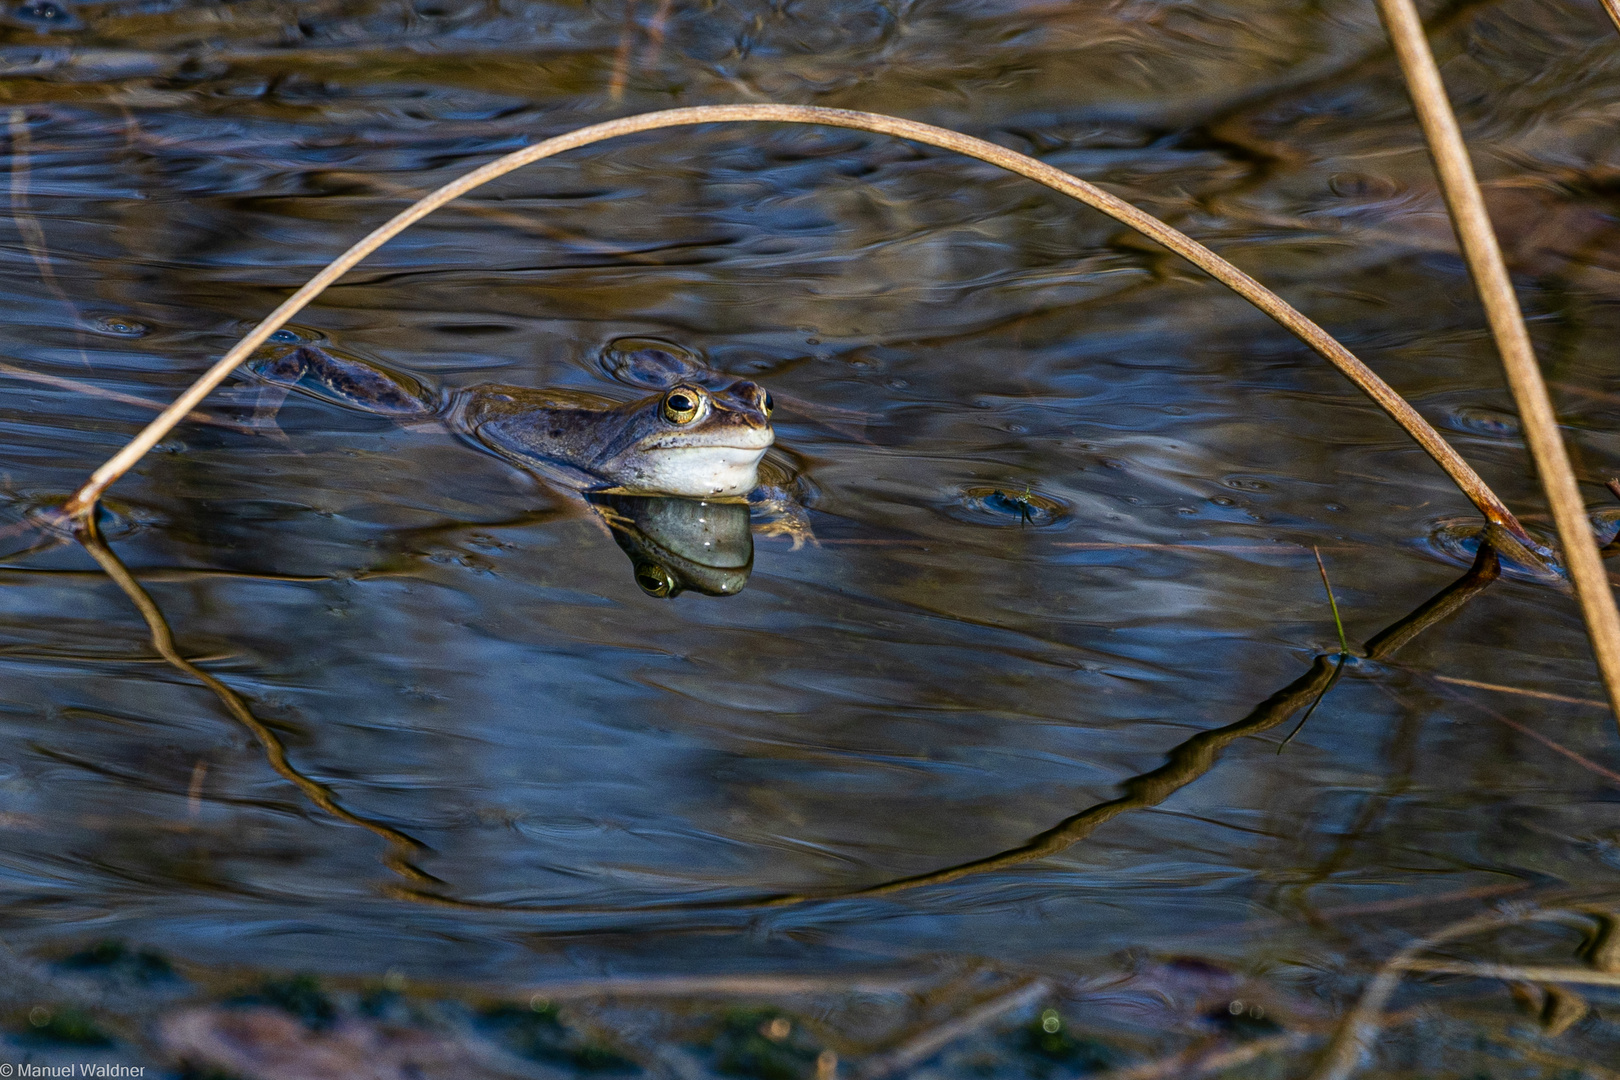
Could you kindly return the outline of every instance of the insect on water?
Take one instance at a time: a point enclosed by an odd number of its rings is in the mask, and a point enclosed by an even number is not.
[[[1034,506],[1031,486],[1027,483],[1025,489],[1022,493],[1010,494],[999,489],[994,490],[994,495],[1004,502],[1017,507],[1020,517],[1020,527],[1034,523]]]

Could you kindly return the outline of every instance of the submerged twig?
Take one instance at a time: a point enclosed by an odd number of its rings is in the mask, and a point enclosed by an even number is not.
[[[1588,706],[1606,709],[1610,707],[1607,701],[1563,695],[1494,683],[1449,676],[1433,675],[1430,678],[1442,683],[1527,697],[1564,704]]]
[[[213,692],[230,714],[258,740],[272,769],[294,785],[313,803],[341,821],[364,828],[388,841],[392,849],[385,861],[389,868],[412,881],[430,883],[439,880],[410,863],[409,856],[426,849],[424,844],[395,828],[360,816],[342,807],[325,786],[303,775],[290,762],[280,738],[254,715],[243,697],[220,680],[180,655],[171,630],[160,608],[103,540],[93,516],[79,523],[78,540],[126,596],[134,603],[148,626],[153,647],[167,663],[193,678]]]
[[[1439,433],[1387,383],[1314,322],[1213,251],[1147,213],[1089,183],[1039,161],[993,143],[934,126],[884,115],[808,106],[774,105],[696,106],[637,115],[586,127],[501,157],[436,190],[367,235],[288,298],[191,386],[168,410],[90,477],[66,505],[67,514],[85,516],[104,492],[160,441],[180,416],[191,410],[271,335],[356,264],[400,232],[438,208],[485,183],[525,165],[585,145],[642,131],[715,122],[770,122],[826,125],[888,134],[965,154],[1037,181],[1096,208],[1186,258],[1266,313],[1337,367],[1404,428],[1492,524],[1526,544],[1533,543],[1507,507]]]
[[[1430,965],[1417,957],[1437,945],[1481,932],[1529,922],[1566,922],[1583,917],[1593,917],[1590,911],[1578,909],[1526,910],[1475,916],[1453,924],[1407,946],[1384,963],[1352,1011],[1344,1017],[1309,1080],[1349,1080],[1364,1054],[1372,1048],[1382,1027],[1382,1012],[1406,972],[1464,967],[1470,970],[1452,972],[1518,980],[1533,972],[1528,981],[1557,982],[1582,982],[1605,985],[1620,985],[1620,975],[1594,970],[1559,968],[1532,968],[1503,965]],[[1553,977],[1583,974],[1583,979]]]
[[[1447,974],[1507,981],[1577,985],[1620,986],[1620,972],[1603,971],[1585,968],[1539,965],[1515,965],[1435,961],[1409,960],[1401,966],[1406,971],[1435,974]]]
[[[635,15],[636,0],[626,0],[626,8],[622,27],[608,86],[608,97],[611,102],[617,103],[623,98],[629,75],[632,49],[635,35]]]
[[[147,409],[161,411],[167,407],[162,403],[112,390],[75,380],[33,371],[0,361],[0,373],[19,379],[87,395],[128,404]],[[226,428],[248,434],[264,433],[259,428],[219,418],[207,413],[195,410],[187,414],[186,419],[202,424]]]
[[[664,42],[668,20],[672,12],[673,0],[660,0],[659,5],[646,28],[648,44],[640,60],[641,66],[645,69],[651,68],[657,63],[661,48]]]
[[[932,1027],[897,1047],[865,1063],[855,1074],[858,1080],[878,1080],[908,1070],[932,1057],[947,1046],[991,1025],[1008,1015],[1033,1006],[1052,991],[1046,979],[1037,978],[1020,987],[980,1005],[942,1024]]]
[[[1484,308],[1541,482],[1549,502],[1595,657],[1617,720],[1620,726],[1620,617],[1549,396],[1473,167],[1413,0],[1376,0],[1414,103],[1460,243]]]
[[[40,276],[41,281],[66,310],[73,323],[79,342],[78,350],[81,362],[87,367],[91,366],[83,341],[83,329],[78,309],[61,286],[51,265],[43,230],[29,210],[28,203],[30,172],[29,156],[31,143],[26,109],[14,108],[10,111],[8,132],[11,145],[10,176],[10,198],[13,223],[19,232]]]
[[[1564,746],[1555,740],[1504,715],[1484,704],[1470,699],[1453,691],[1446,691],[1452,696],[1495,720],[1574,762],[1595,775],[1603,777],[1615,785],[1620,785],[1620,774]],[[1453,680],[1436,680],[1446,682]]]
[[[468,201],[460,207],[462,212],[559,243],[571,245],[589,253],[644,265],[659,265],[663,260],[655,256],[588,238],[522,213],[498,206]],[[360,172],[333,172],[326,175],[361,185],[379,193],[413,202],[424,194],[418,189],[374,175]],[[783,395],[776,394],[779,402]]]

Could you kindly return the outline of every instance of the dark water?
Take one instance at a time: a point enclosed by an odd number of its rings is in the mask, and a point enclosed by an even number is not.
[[[187,653],[247,697],[305,773],[357,815],[416,837],[427,884],[390,869],[386,842],[305,800],[210,693],[156,658],[129,601],[71,544],[12,558],[0,573],[0,928],[15,948],[121,936],[209,963],[518,982],[606,973],[845,972],[947,956],[1067,972],[1127,949],[1196,953],[1314,987],[1486,902],[1446,896],[1611,886],[1620,867],[1620,756],[1572,600],[1556,587],[1512,573],[1388,663],[1354,662],[1283,754],[1285,726],[1234,743],[1205,777],[1045,858],[879,895],[841,895],[995,855],[1106,799],[1194,734],[1235,722],[1339,646],[1310,547],[1320,546],[1353,643],[1364,641],[1464,572],[1471,508],[1405,436],[1322,361],[1240,300],[1086,208],[985,165],[855,131],[730,125],[658,133],[573,152],[502,179],[387,245],[297,319],[299,334],[451,388],[488,380],[613,392],[599,358],[621,336],[667,338],[795,403],[777,415],[782,461],[800,475],[818,545],[761,537],[748,589],[733,598],[643,596],[624,557],[578,500],[456,440],[293,395],[270,433],[250,432],[258,389],[238,381],[205,407],[239,427],[185,424],[108,497],[115,550],[146,579]],[[413,195],[525,143],[612,116],[674,105],[772,100],[884,111],[966,130],[1088,178],[1193,233],[1302,307],[1412,399],[1534,528],[1546,522],[1494,356],[1370,2],[816,2],[243,2],[17,5],[1,31],[12,220],[0,235],[6,364],[157,402],[168,400],[293,288]],[[1431,4],[1436,39],[1594,510],[1619,462],[1620,42],[1595,0]],[[0,432],[9,521],[71,490],[150,415],[130,403],[0,374]],[[1333,913],[1368,905],[1386,913],[1348,929]]]

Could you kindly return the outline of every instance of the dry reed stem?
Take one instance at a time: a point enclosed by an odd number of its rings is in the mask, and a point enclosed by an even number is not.
[[[1563,695],[1456,677],[1433,675],[1429,677],[1441,683],[1528,697],[1559,703],[1594,707],[1608,709],[1610,704],[1605,701]]]
[[[1376,0],[1414,103],[1462,249],[1482,301],[1525,432],[1526,440],[1550,505],[1594,653],[1618,726],[1620,722],[1620,617],[1549,396],[1468,152],[1413,0]]]
[[[1163,222],[1091,184],[1034,159],[989,142],[931,125],[884,115],[818,107],[762,104],[693,107],[640,114],[582,128],[503,156],[432,192],[363,238],[282,303],[119,453],[96,470],[65,506],[67,514],[84,517],[106,489],[140,460],[168,431],[276,331],[352,267],[404,229],[445,204],[491,180],[530,163],[603,140],[656,129],[719,122],[765,122],[815,124],[887,134],[962,153],[1027,177],[1090,205],[1184,257],[1265,312],[1332,363],[1400,424],[1490,521],[1525,544],[1530,538],[1498,497],[1430,424],[1399,394],[1318,325],[1220,256]]]
[[[1606,11],[1615,24],[1617,29],[1620,30],[1620,0],[1601,0]]]
[[[1505,981],[1575,985],[1591,985],[1620,987],[1620,972],[1610,972],[1574,967],[1538,965],[1517,965],[1415,960],[1406,961],[1402,966],[1403,971],[1431,974],[1446,974]]]
[[[1308,1080],[1349,1080],[1365,1052],[1370,1050],[1382,1028],[1382,1012],[1407,971],[1429,970],[1418,956],[1436,945],[1481,932],[1529,922],[1567,922],[1593,913],[1574,909],[1532,910],[1479,915],[1457,922],[1413,943],[1385,961],[1353,1010],[1345,1016]],[[1524,968],[1501,965],[1443,964],[1435,967],[1467,968],[1456,973],[1521,980],[1525,972],[1539,971],[1546,975],[1582,974],[1584,982],[1607,985],[1620,984],[1620,975],[1588,969],[1554,968]],[[1571,982],[1578,980],[1538,977],[1530,981]],[[1483,975],[1487,971],[1517,972],[1512,975]]]
[[[1551,738],[1504,715],[1484,704],[1442,687],[1442,691],[1456,700],[1485,714],[1493,719],[1574,762],[1595,775],[1600,776],[1616,785],[1620,785],[1620,774],[1564,746]]]
[[[1158,1060],[1116,1071],[1092,1075],[1091,1080],[1189,1080],[1193,1077],[1229,1070],[1256,1061],[1265,1056],[1303,1047],[1319,1036],[1309,1031],[1293,1031],[1279,1035],[1250,1040],[1237,1046],[1213,1051],[1194,1049],[1180,1052]]]
[[[777,998],[829,994],[850,995],[901,995],[918,993],[928,985],[928,977],[917,972],[879,972],[827,975],[782,973],[718,975],[622,976],[571,979],[523,984],[518,993],[551,1001],[614,998]]]
[[[290,763],[281,739],[253,714],[244,698],[225,684],[181,655],[174,641],[173,634],[160,608],[102,539],[93,516],[80,523],[77,536],[81,544],[138,609],[149,629],[152,645],[165,662],[193,678],[213,692],[230,714],[258,740],[272,769],[294,785],[313,803],[341,821],[364,828],[388,841],[392,848],[384,863],[405,878],[424,883],[438,881],[409,862],[409,855],[426,849],[421,842],[392,827],[364,818],[342,807],[326,787],[302,774]]]
[[[908,1070],[934,1056],[947,1046],[989,1026],[1008,1015],[1033,1006],[1052,991],[1050,984],[1044,978],[1036,978],[1028,983],[935,1026],[908,1040],[904,1044],[865,1063],[856,1072],[857,1080],[875,1080]]]

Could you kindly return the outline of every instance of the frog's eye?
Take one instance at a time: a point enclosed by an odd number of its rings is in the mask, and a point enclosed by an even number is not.
[[[765,416],[768,417],[772,414],[774,407],[774,400],[772,396],[768,391],[763,394],[762,409]]]
[[[665,418],[674,424],[684,424],[693,420],[697,414],[700,402],[694,393],[685,389],[677,389],[670,392],[664,399],[662,411]]]
[[[635,578],[638,585],[648,595],[658,598],[668,598],[675,590],[676,582],[665,568],[653,563],[641,563],[635,567]]]

